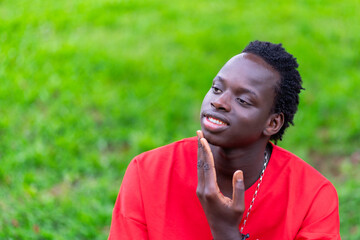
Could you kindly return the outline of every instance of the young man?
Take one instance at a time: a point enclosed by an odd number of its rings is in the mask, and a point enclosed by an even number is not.
[[[295,155],[273,144],[269,140],[277,141],[282,139],[285,129],[291,124],[298,105],[302,81],[297,69],[298,65],[295,58],[281,46],[267,42],[253,41],[245,48],[242,53],[231,58],[223,67],[214,79],[212,86],[203,101],[200,116],[202,131],[197,131],[197,138],[185,139],[142,154],[134,158],[128,167],[114,208],[109,239],[190,240],[224,240],[257,239],[261,240],[282,239],[340,239],[339,228],[338,200],[336,191],[330,182],[313,168]]]

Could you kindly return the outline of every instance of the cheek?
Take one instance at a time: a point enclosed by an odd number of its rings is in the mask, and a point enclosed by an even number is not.
[[[238,117],[239,121],[239,128],[247,132],[258,131],[262,131],[266,123],[267,119],[264,113],[257,109],[247,109],[247,111],[245,110],[241,111]]]
[[[211,99],[209,92],[210,94],[210,89],[205,96],[202,103],[201,107],[202,109],[207,106],[210,102],[210,97]]]

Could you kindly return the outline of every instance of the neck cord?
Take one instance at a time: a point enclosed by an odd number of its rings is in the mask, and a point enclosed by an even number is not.
[[[270,154],[268,148],[266,148],[264,152],[264,163],[262,171],[260,175],[260,177],[251,202],[247,212],[240,230],[241,236],[242,234],[242,239],[244,239],[244,240],[249,237],[249,234],[244,235],[243,232],[244,227],[245,227],[250,213],[254,203],[255,199],[257,196],[264,174],[265,171],[269,160]]]

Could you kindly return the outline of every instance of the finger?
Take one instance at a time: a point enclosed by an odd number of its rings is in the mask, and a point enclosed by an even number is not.
[[[201,130],[197,130],[197,135],[198,139],[200,139],[204,137],[203,132]]]
[[[212,193],[216,193],[219,191],[216,179],[216,174],[214,162],[213,154],[212,154],[210,146],[205,138],[201,138],[200,141],[202,146],[204,157],[204,167],[203,165],[204,173],[204,180],[205,188],[208,192]]]
[[[197,194],[201,194],[203,193],[204,185],[204,168],[203,170],[204,162],[204,153],[202,145],[200,141],[200,140],[202,137],[202,133],[199,129],[197,132],[198,142],[197,161],[197,171],[198,179],[197,190]]]
[[[198,147],[198,158],[199,160],[199,156],[203,161],[203,154],[204,156],[203,151],[204,153],[203,148],[204,147],[202,147],[200,139],[203,138],[203,135],[201,130],[199,130],[195,133],[197,133]]]
[[[245,187],[244,182],[243,173],[241,170],[237,170],[234,174],[233,177],[233,209],[239,212],[244,212],[245,206],[245,200],[244,196],[245,192]]]

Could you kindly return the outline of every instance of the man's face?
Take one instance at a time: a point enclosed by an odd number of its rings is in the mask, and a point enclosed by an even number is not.
[[[260,57],[250,53],[242,53],[230,59],[219,72],[213,81],[212,87],[206,95],[202,104],[200,117],[202,130],[206,139],[212,144],[227,148],[249,145],[264,136],[263,132],[269,121],[275,97],[275,87],[280,78],[280,74],[275,70]]]

